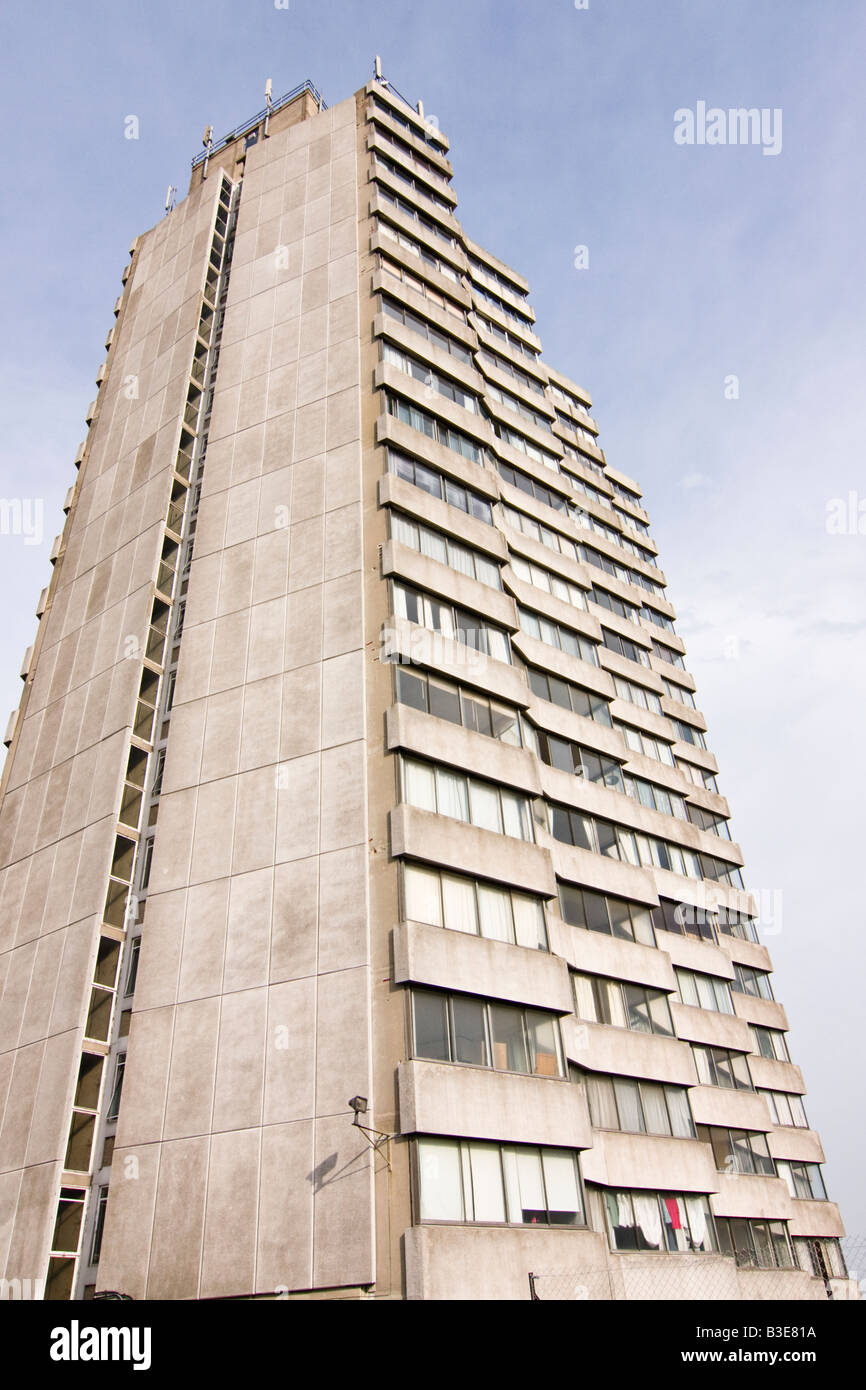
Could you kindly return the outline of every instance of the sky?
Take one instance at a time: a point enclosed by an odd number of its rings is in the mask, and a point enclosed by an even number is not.
[[[590,391],[608,462],[641,483],[715,754],[751,890],[778,908],[765,940],[774,958],[776,994],[788,1011],[792,1057],[805,1071],[807,1116],[825,1141],[827,1185],[866,1261],[866,1204],[860,1172],[864,1125],[860,992],[863,988],[862,798],[866,781],[862,712],[866,703],[866,429],[862,134],[866,121],[862,67],[866,10],[858,0],[655,0],[438,0],[437,5],[375,0],[137,0],[42,0],[38,6],[6,6],[2,21],[5,194],[0,222],[2,287],[0,497],[23,508],[0,507],[0,723],[19,701],[21,660],[36,631],[35,615],[76,454],[131,240],[160,219],[169,183],[184,192],[206,123],[218,138],[261,109],[266,78],[277,96],[309,77],[333,105],[365,84],[380,53],[386,77],[450,136],[460,219],[468,235],[529,278],[545,359]],[[776,154],[757,144],[677,144],[675,111],[754,106],[775,122]]]

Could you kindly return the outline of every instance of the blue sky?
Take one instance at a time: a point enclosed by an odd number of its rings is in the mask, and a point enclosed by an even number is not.
[[[866,765],[861,725],[866,695],[866,534],[827,534],[827,503],[853,492],[866,500],[862,132],[866,127],[862,58],[866,13],[860,3],[789,0],[593,0],[581,11],[569,0],[440,0],[436,6],[356,0],[207,0],[91,3],[7,7],[3,20],[6,193],[0,229],[6,331],[0,344],[4,400],[0,496],[44,500],[45,538],[38,546],[0,534],[0,570],[5,596],[0,652],[0,717],[18,703],[20,658],[36,632],[34,612],[67,487],[131,238],[159,220],[168,183],[184,188],[206,123],[220,136],[260,108],[267,76],[277,95],[309,76],[332,105],[362,86],[381,52],[386,76],[413,102],[420,97],[451,139],[460,217],[469,235],[529,277],[546,359],[591,390],[608,460],[642,484],[685,640],[752,889],[782,893],[782,930],[767,938],[792,1029],[791,1049],[810,1086],[806,1111],[826,1142],[828,1185],[852,1233],[866,1236],[866,1209],[858,1161],[864,1140],[860,1031],[864,914],[859,872]],[[701,100],[712,106],[782,109],[782,151],[770,158],[756,146],[677,146],[673,112]],[[589,247],[589,268],[574,269],[575,246]],[[128,115],[138,116],[140,139],[123,138]],[[724,397],[729,375],[739,378],[739,399]]]

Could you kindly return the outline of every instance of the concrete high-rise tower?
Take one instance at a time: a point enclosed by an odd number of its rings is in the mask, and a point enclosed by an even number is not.
[[[330,110],[307,82],[197,157],[187,197],[133,244],[63,528],[7,742],[0,830],[0,1274],[54,1300],[116,1291],[140,1300],[250,1297],[847,1297],[839,1212],[823,1190],[821,1142],[810,1126],[742,869],[638,485],[604,458],[587,393],[543,361],[524,278],[468,238],[456,216],[446,136],[379,77]]]

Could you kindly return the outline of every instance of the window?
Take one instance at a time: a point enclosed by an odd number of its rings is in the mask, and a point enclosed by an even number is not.
[[[382,345],[382,360],[430,388],[446,399],[473,413],[478,414],[478,404],[476,396],[465,390],[450,378],[444,376],[427,364],[402,351],[387,341]]]
[[[535,612],[518,605],[518,618],[521,630],[531,637],[556,648],[589,664],[597,666],[596,644],[565,625],[555,622]]]
[[[577,1017],[584,1021],[601,1023],[645,1033],[655,1033],[666,1036],[674,1036],[667,996],[664,992],[629,983],[602,977],[577,973],[573,975]]]
[[[542,899],[484,881],[413,864],[405,864],[403,870],[403,911],[406,919],[537,950],[547,950],[548,946]]]
[[[503,630],[464,609],[446,603],[402,583],[393,582],[394,614],[495,659],[511,664],[510,636]]]
[[[614,1251],[637,1251],[664,1250],[669,1252],[710,1251],[717,1249],[714,1224],[707,1197],[701,1193],[688,1195],[637,1191],[620,1191],[604,1190],[604,1201],[611,1246]]]
[[[487,281],[504,289],[509,293],[521,299],[527,299],[527,291],[517,284],[502,276],[495,268],[480,261],[477,257],[470,255],[468,259],[473,272],[480,275]]]
[[[814,1277],[826,1280],[832,1278],[848,1278],[848,1273],[839,1240],[830,1238],[800,1238],[794,1237],[793,1242],[795,1258],[800,1268]]]
[[[779,1177],[783,1178],[787,1185],[792,1199],[828,1200],[819,1164],[777,1160],[776,1167]]]
[[[721,1013],[733,1014],[734,1010],[728,982],[721,978],[675,967],[679,999],[683,1004]]]
[[[668,697],[694,710],[696,706],[693,692],[689,689],[679,684],[663,678],[663,683]]]
[[[492,506],[489,501],[435,469],[389,447],[387,454],[389,471],[433,497],[444,501],[476,519],[489,525],[493,524]]]
[[[732,909],[721,906],[718,909],[718,924],[719,930],[727,935],[755,943],[760,943],[755,920]]]
[[[770,1268],[789,1268],[793,1266],[793,1259],[785,1222],[754,1221],[738,1218],[716,1218],[716,1225],[720,1249],[723,1253],[734,1256],[737,1265],[743,1267]]]
[[[375,132],[380,140],[420,170],[447,185],[448,173],[417,152],[413,146],[393,133],[388,129],[376,125]]]
[[[573,1150],[497,1144],[424,1137],[417,1141],[419,1210],[420,1220],[488,1224],[579,1226],[585,1224],[577,1155]]]
[[[468,321],[464,309],[446,294],[442,293],[414,274],[401,264],[380,253],[377,259],[379,269],[394,279],[406,285],[430,303],[448,313],[465,325]],[[446,274],[445,267],[433,256],[425,254],[422,259],[441,274]],[[449,266],[446,278],[456,282],[458,278],[455,272]],[[411,239],[400,237],[401,243],[406,244]],[[381,224],[383,231],[386,224]]]
[[[537,697],[606,726],[611,727],[608,699],[589,691],[584,690],[565,680],[534,667],[527,667],[530,688]]]
[[[643,604],[641,608],[641,616],[647,621],[656,626],[675,634],[675,629],[673,621],[667,616],[660,613],[647,604]]]
[[[775,1124],[784,1127],[797,1127],[808,1128],[809,1126],[801,1096],[795,1094],[762,1089],[757,1092],[763,1096],[768,1105],[772,1117]]]
[[[502,515],[507,524],[557,553],[563,554],[574,560],[579,559],[578,547],[575,542],[507,504],[502,504]],[[533,481],[525,474],[519,475],[531,485],[521,489],[534,496]],[[504,470],[511,466],[501,464],[499,468],[500,475],[509,481]],[[544,494],[548,494],[549,490],[536,483]],[[537,499],[547,502],[546,495]],[[516,469],[510,472],[516,476]],[[518,482],[514,486],[521,486]]]
[[[613,726],[621,733],[627,746],[635,752],[671,767],[675,767],[675,762],[671,744],[630,726],[617,723]]]
[[[424,524],[410,520],[399,513],[391,512],[391,533],[393,540],[468,577],[495,589],[502,589],[499,565],[479,552]]]
[[[618,697],[636,706],[658,714],[663,713],[658,695],[654,692],[615,674],[614,679],[616,692]]]
[[[522,370],[508,359],[490,349],[482,349],[477,352],[476,357],[479,362],[510,377],[524,389],[539,395],[544,396],[544,387],[538,380]]]
[[[533,321],[508,304],[498,295],[490,291],[484,286],[473,281],[472,287],[474,294],[493,306],[506,318],[527,333],[533,333]]]
[[[402,167],[376,149],[374,153],[373,169],[375,174],[380,169],[410,188],[417,194],[427,199],[445,212],[451,212],[452,204],[428,184],[424,176],[416,178]],[[401,199],[401,211],[403,207]]]
[[[575,1079],[586,1086],[592,1125],[597,1128],[694,1139],[695,1132],[686,1088],[623,1077],[574,1070]]]
[[[533,840],[532,821],[528,799],[506,788],[471,777],[451,769],[404,756],[400,758],[401,781],[401,799],[407,804],[501,834],[529,841]]]
[[[754,1051],[764,1058],[782,1061],[790,1061],[784,1031],[754,1025],[750,1025],[754,1046]]]
[[[561,917],[570,925],[633,941],[652,946],[656,944],[652,926],[650,910],[642,905],[561,882],[558,884]]]
[[[626,774],[623,779],[623,791],[633,799],[639,801],[644,807],[673,817],[682,821],[688,821],[686,803],[680,795],[645,779]]]
[[[514,707],[502,704],[479,692],[469,690],[445,679],[417,668],[398,666],[396,672],[396,694],[398,702],[464,727],[518,747],[527,747],[536,754],[538,750],[535,730]]]
[[[710,881],[724,884],[744,891],[744,887],[741,870],[729,862],[701,852],[699,858],[702,876]]]
[[[662,868],[692,878],[700,878],[699,858],[691,851],[680,846],[583,813],[557,803],[548,803],[548,824],[551,835],[561,842],[631,864],[637,867]]]
[[[680,758],[676,758],[676,767],[691,781],[700,789],[713,791],[717,793],[719,789],[715,775]]]
[[[690,804],[688,808],[688,817],[690,822],[699,828],[729,841],[732,839],[727,819],[723,816],[712,813],[699,806]]]
[[[460,994],[451,995],[427,990],[412,990],[413,1056],[417,1058],[465,1064],[546,1077],[564,1077],[564,1067],[558,1020],[554,1014]]]
[[[452,356],[465,365],[472,365],[472,357],[469,349],[456,339],[445,333],[404,306],[383,296],[381,302],[383,313],[389,318],[404,325],[436,347]],[[400,366],[402,370],[410,370],[398,361],[394,364]],[[473,396],[471,409],[477,409],[477,404]],[[420,366],[414,359],[409,358],[410,362]],[[404,356],[395,349],[399,358]],[[417,375],[413,369],[410,374]],[[423,376],[418,379],[424,380]]]
[[[653,653],[659,658],[669,664],[684,670],[685,668],[682,654],[678,651],[665,644],[659,642],[653,638],[652,643]]]
[[[580,558],[585,562],[617,578],[622,582],[640,587],[651,593],[663,596],[664,590],[662,586],[655,583],[640,572],[615,561],[596,549],[585,544],[580,545]]]
[[[703,733],[698,729],[682,721],[675,719],[670,720],[680,740],[706,751],[706,742]]]
[[[485,386],[486,395],[508,409],[518,414],[540,429],[551,432],[551,422],[549,417],[532,408],[518,397],[489,381]]]
[[[552,454],[518,431],[492,417],[490,422],[496,436],[511,447],[545,467],[557,473],[561,472],[558,456]],[[505,476],[502,466],[499,471]],[[488,392],[492,389],[488,383]],[[512,481],[507,476],[505,481]],[[515,481],[516,487],[521,485]],[[514,470],[517,475],[520,470]]]
[[[474,316],[482,328],[517,353],[533,361],[537,358],[538,354],[535,349],[524,343],[521,339],[492,321],[475,307]]]
[[[384,102],[374,95],[372,99],[377,110],[383,112],[390,120],[409,131],[416,138],[423,141],[438,153],[445,155],[447,149],[438,138],[431,133],[426,126],[420,123],[416,124],[405,117],[390,105]]]
[[[679,903],[666,899],[660,899],[658,907],[653,909],[653,920],[656,930],[663,930],[682,936],[689,936],[712,942],[716,941],[715,922],[713,914],[689,904]]]
[[[581,777],[592,783],[598,783],[621,793],[625,790],[621,765],[613,759],[580,746],[568,740],[540,731],[538,735],[540,756],[545,763],[567,773]]]
[[[753,1086],[745,1054],[737,1053],[721,1048],[693,1044],[693,1054],[699,1081],[703,1085],[713,1086],[728,1089],[752,1090]]]
[[[125,1051],[117,1055],[115,1070],[113,1090],[106,1117],[108,1121],[115,1121],[118,1117],[124,1077],[126,1058]]]
[[[591,596],[593,602],[604,609],[613,613],[622,618],[632,621],[637,621],[638,610],[632,605],[594,584],[593,584]]]
[[[703,1125],[697,1125],[697,1136],[700,1141],[711,1145],[717,1170],[721,1172],[775,1176],[775,1167],[769,1152],[766,1135],[758,1132]]]
[[[109,1189],[107,1185],[98,1188],[95,1221],[90,1256],[90,1264],[95,1265],[99,1263]]]
[[[569,504],[567,498],[561,493],[551,489],[525,473],[507,463],[497,461],[497,470],[503,480],[536,500],[558,512],[569,515]],[[533,534],[526,526],[520,525],[526,534]]]
[[[602,626],[602,635],[603,645],[609,650],[627,659],[646,666],[650,665],[649,656],[645,649],[628,639]]]
[[[382,234],[400,245],[423,261],[433,269],[454,283],[459,283],[460,278],[456,270],[447,262],[441,260],[426,247],[381,217],[378,220],[378,229]],[[391,202],[390,198],[380,190],[380,195],[386,203]],[[407,215],[414,216],[415,210],[411,209]],[[444,240],[451,242],[451,238],[445,237]],[[440,236],[439,229],[433,233]]]
[[[568,603],[577,608],[585,611],[587,607],[586,599],[582,590],[576,585],[550,570],[515,555],[510,555],[510,563],[512,570],[517,577],[527,583]]]
[[[141,936],[136,936],[129,941],[129,959],[125,989],[125,993],[128,997],[134,993],[137,976],[141,943]]]
[[[773,999],[769,973],[734,962],[735,975],[731,988],[736,992],[767,1000]]]
[[[475,441],[424,411],[401,399],[386,395],[388,413],[419,432],[475,463],[483,463],[483,451]]]

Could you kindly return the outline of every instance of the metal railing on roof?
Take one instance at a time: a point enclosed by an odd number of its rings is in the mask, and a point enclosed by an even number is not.
[[[310,93],[322,111],[327,110],[328,106],[315,86],[309,78],[303,82],[262,110],[211,145],[209,149],[202,149],[191,161],[192,168],[197,167],[207,157],[211,157],[239,137],[246,134],[261,123],[267,115],[273,115],[285,105],[306,92]]]

